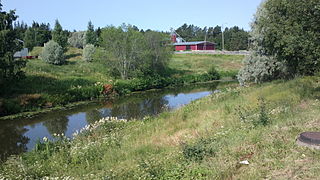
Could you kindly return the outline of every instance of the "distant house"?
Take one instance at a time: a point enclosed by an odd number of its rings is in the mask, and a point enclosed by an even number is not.
[[[28,54],[28,48],[23,48],[22,50],[14,53],[14,58],[27,58]]]
[[[175,46],[175,51],[180,51],[195,50],[193,51],[200,50],[215,50],[215,43],[210,42],[206,41],[196,41],[194,42],[177,42],[172,44]]]

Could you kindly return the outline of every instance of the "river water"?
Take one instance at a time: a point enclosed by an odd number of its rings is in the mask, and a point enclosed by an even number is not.
[[[211,84],[174,88],[136,93],[129,96],[122,97],[114,100],[100,101],[76,107],[72,109],[51,112],[49,113],[41,114],[31,118],[23,118],[7,121],[0,121],[0,160],[5,160],[9,155],[19,154],[33,149],[37,141],[45,137],[52,139],[52,135],[64,133],[66,136],[71,138],[73,133],[87,125],[96,121],[104,117],[116,117],[129,120],[136,119],[141,119],[146,116],[153,116],[165,111],[175,109],[187,104],[194,100],[204,97],[216,90],[218,83]]]

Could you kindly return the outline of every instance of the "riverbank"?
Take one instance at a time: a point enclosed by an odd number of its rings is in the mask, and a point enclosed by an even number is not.
[[[0,177],[13,178],[31,178],[54,177],[74,178],[147,179],[233,179],[277,179],[304,178],[315,179],[319,177],[320,155],[318,151],[299,146],[295,143],[297,135],[304,131],[319,131],[319,108],[320,102],[319,77],[304,77],[286,82],[282,81],[277,81],[249,87],[239,87],[225,88],[220,92],[194,102],[173,112],[162,113],[157,117],[146,117],[142,120],[130,121],[110,119],[104,119],[85,129],[73,141],[59,137],[58,143],[45,142],[39,145],[37,150],[24,154],[20,157],[13,157],[0,167]],[[240,161],[249,161],[242,165]]]
[[[142,91],[157,88],[161,88],[169,86],[178,86],[201,82],[205,82],[217,79],[222,76],[223,79],[233,76],[236,73],[225,73],[227,69],[228,65],[222,66],[224,62],[226,64],[231,62],[242,63],[238,60],[244,57],[225,58],[224,56],[210,57],[211,63],[220,60],[217,67],[217,73],[212,75],[207,73],[210,67],[202,64],[207,64],[208,60],[201,63],[201,57],[198,61],[198,66],[192,67],[200,71],[191,71],[181,66],[181,59],[178,54],[173,57],[167,77],[146,77],[142,79],[122,80],[114,79],[109,76],[108,68],[105,62],[95,61],[89,63],[81,60],[81,49],[70,48],[66,55],[68,59],[67,64],[60,66],[51,65],[46,63],[39,59],[34,59],[29,61],[25,70],[26,74],[26,78],[18,82],[9,83],[6,89],[2,89],[0,93],[0,116],[4,116],[13,115],[8,117],[0,117],[0,119],[9,119],[20,116],[21,114],[28,115],[44,111],[50,111],[50,109],[58,109],[73,105],[69,104],[77,103],[94,99],[98,99],[102,97],[103,85],[111,84],[118,95],[122,95],[137,91]],[[194,60],[194,56],[182,55],[186,64]],[[41,53],[41,48],[34,48],[33,54]],[[179,64],[174,62],[179,61]]]

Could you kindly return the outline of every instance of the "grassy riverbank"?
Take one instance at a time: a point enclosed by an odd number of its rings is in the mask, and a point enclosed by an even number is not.
[[[142,120],[129,122],[110,120],[103,120],[88,128],[71,142],[63,138],[57,143],[46,142],[38,146],[36,151],[24,154],[20,157],[13,157],[0,167],[0,177],[6,177],[10,179],[20,178],[61,177],[69,177],[95,179],[103,178],[110,179],[247,179],[287,179],[298,178],[316,179],[320,174],[320,152],[297,146],[295,142],[297,135],[304,131],[319,131],[320,95],[320,77],[303,77],[287,82],[279,81],[243,88],[236,85],[221,92],[194,102],[174,112],[166,112],[154,118],[147,117]],[[249,165],[242,165],[238,162],[248,159]]]
[[[33,59],[28,61],[27,66],[24,70],[26,73],[26,78],[18,82],[13,82],[9,84],[4,88],[0,90],[0,116],[2,116],[24,112],[33,112],[54,107],[61,107],[74,102],[84,101],[96,98],[101,97],[102,87],[103,84],[113,84],[118,94],[127,94],[134,91],[141,91],[156,88],[201,82],[209,81],[218,78],[205,73],[210,70],[207,66],[209,58],[210,63],[217,62],[218,64],[239,63],[243,57],[236,56],[232,59],[227,56],[210,56],[208,57],[201,55],[197,56],[193,55],[174,55],[170,65],[167,77],[147,77],[143,79],[135,79],[126,81],[115,79],[109,76],[109,72],[108,65],[103,61],[95,60],[89,63],[82,60],[81,57],[82,49],[70,48],[66,54],[67,60],[67,64],[59,66],[48,64],[39,59]],[[183,67],[183,60],[187,64],[196,60],[198,65],[193,67],[194,71]],[[41,51],[41,47],[36,47],[31,53],[31,55],[38,55]],[[217,72],[224,72],[225,66],[217,66]],[[228,76],[228,74],[222,74],[222,76]],[[199,57],[206,57],[205,60]]]

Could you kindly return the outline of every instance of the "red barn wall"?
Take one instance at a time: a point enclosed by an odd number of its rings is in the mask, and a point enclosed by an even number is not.
[[[191,50],[198,50],[197,45],[191,45]]]
[[[186,50],[186,46],[182,45],[176,45],[175,47],[176,51],[185,51]]]
[[[213,44],[209,44],[204,47],[204,44],[200,44],[198,45],[197,46],[197,50],[215,50],[214,45]]]
[[[197,45],[192,45],[188,46],[189,50],[204,50],[204,45],[205,44],[199,44]],[[187,49],[187,45],[176,45],[175,48],[176,51],[186,51]],[[213,44],[208,44],[207,46],[206,44],[206,48],[205,50],[215,50],[215,45]]]

